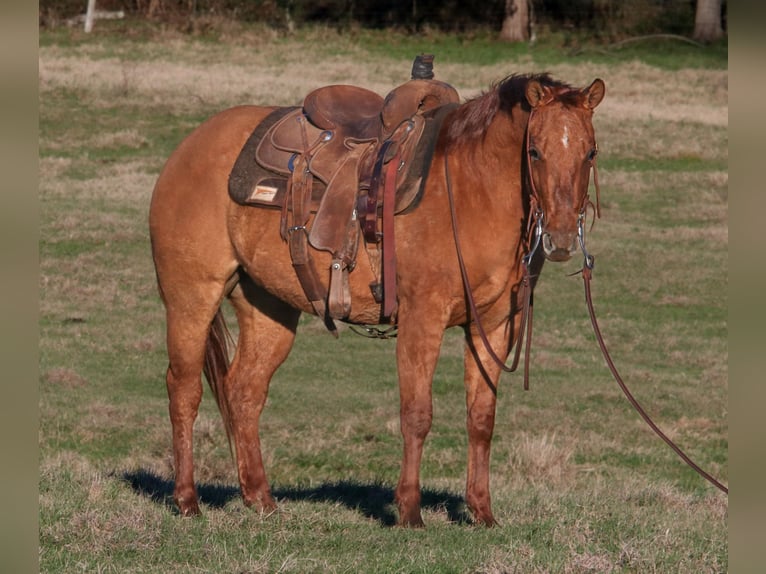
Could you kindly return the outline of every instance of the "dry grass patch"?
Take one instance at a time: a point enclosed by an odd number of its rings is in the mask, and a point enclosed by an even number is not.
[[[73,369],[65,367],[55,367],[45,372],[44,379],[48,384],[62,386],[69,389],[83,387],[87,385],[87,380],[79,374]]]
[[[385,94],[393,84],[407,79],[408,67],[396,74],[402,78],[395,82],[393,73],[384,70],[397,68],[396,64],[378,67],[360,68],[352,57],[340,56],[320,59],[307,52],[303,57],[290,62],[290,74],[284,74],[284,59],[250,57],[246,60],[226,57],[212,67],[209,63],[189,63],[167,60],[160,56],[150,61],[126,61],[119,59],[83,59],[78,56],[40,54],[40,81],[41,93],[61,87],[83,90],[90,93],[100,93],[141,99],[151,105],[176,106],[184,110],[201,104],[224,107],[247,103],[292,105],[300,101],[311,88],[333,83],[355,83]],[[114,105],[112,101],[104,100],[105,105]],[[392,80],[386,80],[385,76],[393,76]]]
[[[504,548],[502,549],[496,548],[492,550],[492,556],[486,561],[477,567],[471,574],[520,574],[527,571],[528,566],[533,560],[535,556],[535,549],[528,544],[524,543],[514,545],[512,549]]]
[[[41,93],[60,87],[74,87],[88,91],[139,96],[150,103],[187,107],[195,102],[221,106],[249,103],[290,105],[300,102],[309,89],[333,83],[355,83],[383,94],[407,79],[411,62],[372,57],[351,43],[346,44],[342,54],[327,55],[322,49],[308,50],[289,44],[261,43],[255,47],[246,43],[225,44],[200,52],[190,52],[184,42],[163,43],[162,51],[145,60],[100,57],[98,50],[81,49],[74,54],[56,47],[41,47],[39,65]],[[557,77],[575,85],[587,85],[596,77],[602,77],[607,83],[608,96],[597,114],[613,121],[638,120],[685,121],[722,127],[728,126],[728,71],[666,71],[635,62],[620,67],[583,63],[576,66],[565,64],[549,66],[548,70]],[[539,72],[528,57],[487,66],[440,62],[437,53],[436,76],[452,83],[464,97],[472,97],[511,73]],[[358,65],[361,57],[366,65]]]
[[[67,172],[71,167],[73,163],[73,159],[68,157],[49,157],[39,157],[38,164],[38,175],[41,194],[48,192],[55,186],[60,190],[66,188],[70,183],[66,177]],[[49,146],[51,142],[47,141],[40,141],[41,145]]]
[[[134,499],[131,492],[120,482],[98,470],[84,458],[67,450],[47,459],[41,466],[40,510],[43,517],[40,534],[43,559],[51,559],[50,555],[56,554],[60,556],[59,561],[74,569],[77,556],[90,555],[93,562],[106,566],[111,552],[122,549],[128,540],[134,552],[144,552],[156,549],[160,543],[159,537],[162,514],[152,505]],[[49,520],[54,512],[58,516],[58,520]]]
[[[652,162],[659,170],[667,160],[685,160],[720,161],[728,156],[728,136],[724,126],[710,126],[676,117],[672,108],[667,111],[675,117],[666,121],[660,121],[649,116],[628,118],[622,118],[606,115],[600,108],[594,119],[601,157],[608,161],[613,158],[627,158],[644,160],[648,169],[652,169]]]
[[[102,267],[102,255],[94,252],[77,255],[69,261],[59,262],[56,266],[44,265],[41,270],[41,279],[42,295],[39,308],[46,316],[64,321],[72,316],[84,319],[85,325],[72,334],[84,336],[85,342],[92,344],[94,351],[108,352],[111,348],[108,342],[90,336],[93,332],[89,322],[90,318],[101,315],[115,306],[135,306],[138,300],[137,294],[125,290],[125,283],[119,274],[110,275],[96,270]]]
[[[55,158],[42,158],[40,162],[40,192],[43,199],[107,200],[124,203],[148,212],[148,204],[157,176],[156,167],[159,160],[151,159],[132,159],[99,166],[96,176],[83,180],[72,180],[67,174],[78,160]]]
[[[690,122],[725,128],[728,124],[728,70],[691,70],[669,71],[656,68],[637,62],[607,69],[604,78],[607,84],[607,96],[598,112],[612,121],[628,120],[643,121],[650,119],[671,122]]]
[[[573,442],[557,437],[557,433],[536,435],[522,431],[511,439],[510,452],[507,462],[500,471],[505,477],[510,477],[513,482],[523,484],[544,485],[549,488],[567,487],[576,471],[572,458],[575,450]]]
[[[136,128],[129,128],[110,133],[98,133],[86,144],[92,147],[99,148],[112,148],[125,147],[134,149],[143,147],[147,145],[148,141],[145,137],[140,134]]]

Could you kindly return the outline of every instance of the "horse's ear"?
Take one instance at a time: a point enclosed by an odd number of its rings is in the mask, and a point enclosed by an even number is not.
[[[527,85],[526,90],[526,98],[532,108],[535,108],[545,103],[549,98],[549,93],[538,80],[530,80]]]
[[[605,83],[600,78],[596,78],[592,83],[585,91],[585,105],[592,110],[596,108],[603,99],[605,94]]]

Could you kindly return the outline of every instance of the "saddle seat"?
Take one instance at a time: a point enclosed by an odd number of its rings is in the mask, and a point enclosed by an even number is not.
[[[312,212],[316,209],[330,183],[342,168],[347,155],[357,155],[358,179],[362,188],[368,187],[377,154],[386,146],[386,164],[400,149],[402,162],[397,175],[397,214],[407,208],[416,195],[416,186],[405,186],[404,182],[408,175],[414,175],[410,169],[429,113],[444,105],[457,103],[460,97],[451,85],[435,80],[411,80],[391,91],[385,99],[368,89],[347,85],[332,85],[319,88],[309,93],[300,108],[282,108],[260,125],[246,146],[248,156],[254,151],[255,160],[244,158],[230,177],[230,193],[237,203],[280,206],[285,195],[287,179],[293,178],[295,159],[304,158],[312,175],[320,181],[313,183]],[[261,193],[259,182],[269,191]],[[366,153],[360,153],[359,146],[366,148]],[[259,166],[265,173],[256,173]],[[389,141],[395,145],[384,146]]]
[[[314,90],[305,97],[303,105],[303,112],[311,123],[324,130],[337,131],[345,136],[360,140],[368,140],[380,137],[381,127],[381,114],[385,101],[380,95],[367,89],[349,85],[331,85]]]

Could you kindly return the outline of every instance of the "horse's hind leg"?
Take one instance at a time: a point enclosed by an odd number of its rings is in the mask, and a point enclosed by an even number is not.
[[[169,363],[166,379],[172,428],[175,476],[174,499],[182,515],[191,516],[200,514],[193,473],[193,425],[197,416],[202,394],[201,376],[205,354],[205,347],[211,323],[223,295],[224,283],[196,284],[187,282],[171,290],[167,285],[162,289],[167,311],[167,344]]]
[[[274,373],[287,357],[294,341],[300,311],[294,309],[255,285],[244,275],[242,280],[229,297],[235,308],[240,330],[236,352],[223,388],[229,417],[229,426],[236,451],[238,474],[244,505],[256,507],[259,511],[268,512],[276,508],[266,477],[261,454],[259,432],[259,418],[266,401],[269,383]]]

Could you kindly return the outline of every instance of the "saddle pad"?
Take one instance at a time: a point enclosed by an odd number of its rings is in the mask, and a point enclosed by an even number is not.
[[[301,109],[296,107],[275,108],[255,129],[242,148],[229,176],[228,185],[228,191],[232,200],[241,205],[266,207],[281,209],[287,189],[289,170],[266,169],[256,161],[256,151],[265,134],[277,123],[289,114]],[[324,185],[317,180],[312,191],[311,210],[315,213],[324,192]]]
[[[229,176],[229,193],[232,200],[241,205],[266,207],[281,209],[286,193],[290,173],[287,167],[291,153],[272,148],[271,154],[280,153],[280,158],[272,158],[267,162],[263,162],[264,151],[272,146],[261,145],[262,141],[277,124],[288,119],[290,115],[302,113],[298,107],[276,108],[258,125],[243,147]],[[412,157],[402,174],[398,177],[395,210],[396,214],[409,212],[416,208],[420,201],[438,139],[441,126],[447,114],[456,108],[458,104],[448,104],[422,114],[424,125],[422,134],[414,150],[410,150]],[[311,201],[311,212],[316,213],[327,187],[322,177],[314,178]],[[256,152],[260,147],[260,164],[256,159]],[[264,167],[261,163],[266,163],[269,167]]]

